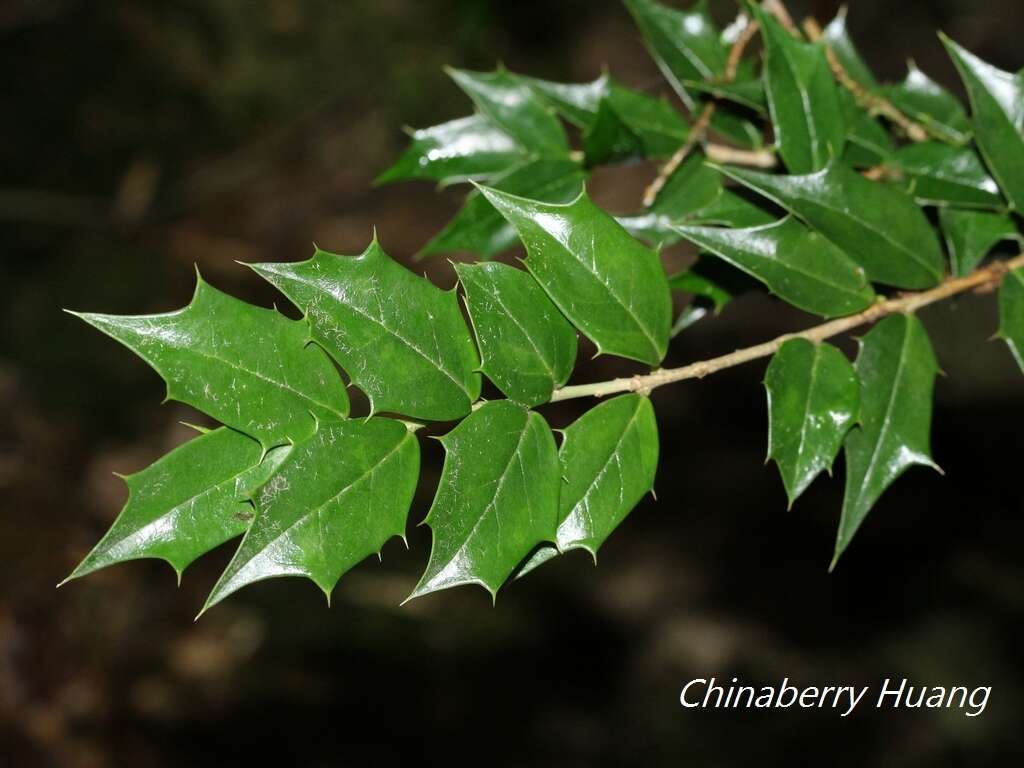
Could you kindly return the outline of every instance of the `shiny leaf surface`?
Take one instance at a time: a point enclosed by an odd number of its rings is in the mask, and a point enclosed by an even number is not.
[[[1000,323],[999,336],[1005,340],[1020,368],[1024,373],[1024,268],[1018,268],[1007,273],[1003,280],[999,295],[999,305]]]
[[[891,103],[912,119],[923,125],[934,136],[950,143],[962,145],[970,140],[972,133],[971,125],[963,106],[956,97],[925,74],[911,61],[904,81],[884,88],[884,94]]]
[[[244,532],[253,516],[253,506],[247,501],[249,488],[267,481],[292,448],[285,446],[272,449],[261,462],[264,453],[257,441],[228,428],[221,428],[197,437],[172,451],[144,470],[124,478],[129,491],[129,500],[107,533],[68,578],[74,579],[116,563],[143,558],[158,558],[168,562],[180,578],[185,568],[200,556]]]
[[[456,183],[472,179],[484,180],[528,158],[528,151],[510,136],[481,115],[473,115],[436,126],[411,132],[411,143],[394,165],[382,173],[375,182],[380,184],[413,179],[431,180],[446,184]]]
[[[752,5],[762,30],[766,53],[764,77],[769,107],[780,153],[790,174],[807,174],[821,169],[842,152],[846,131],[836,86],[822,46],[817,44],[803,43],[792,36],[772,16]]]
[[[799,176],[772,175],[733,168],[722,168],[723,173],[765,196],[796,215],[839,247],[864,268],[870,280],[910,289],[933,287],[944,273],[944,260],[938,240],[925,215],[909,196],[895,188],[869,181],[849,168],[835,163],[814,174]]]
[[[841,89],[838,93],[846,131],[847,144],[843,154],[843,160],[852,167],[868,168],[881,164],[891,155],[895,147],[887,130],[869,112],[858,105],[853,95],[845,89]]]
[[[538,98],[531,88],[512,74],[502,69],[488,73],[449,69],[448,73],[459,87],[472,99],[478,110],[494,124],[516,140],[520,145],[538,153],[564,157],[568,152],[568,144],[564,130],[552,111]]]
[[[658,462],[659,442],[654,410],[648,398],[635,394],[625,394],[604,402],[590,410],[565,430],[559,456],[562,480],[557,533],[557,548],[550,546],[539,549],[522,568],[519,575],[523,575],[561,552],[579,548],[589,552],[596,561],[598,549],[653,486]]]
[[[963,276],[976,269],[996,244],[1005,239],[1020,238],[1017,228],[1008,214],[1000,213],[942,208],[939,212],[941,227],[944,234],[950,259],[952,275]]]
[[[778,222],[757,228],[737,229],[685,226],[676,228],[682,236],[764,283],[772,292],[787,302],[807,311],[826,316],[853,314],[871,305],[875,297],[862,268],[836,246],[792,217],[788,217]]]
[[[539,543],[555,541],[561,481],[556,444],[544,418],[507,401],[493,401],[479,408],[441,439],[447,454],[438,490],[426,521],[433,533],[433,546],[427,569],[409,599],[464,584],[479,584],[494,596],[516,567]]]
[[[308,345],[309,329],[305,322],[290,320],[277,312],[249,305],[221,292],[199,278],[191,304],[179,311],[156,315],[126,316],[79,314],[81,318],[126,346],[152,366],[167,383],[167,398],[191,405],[217,420],[256,438],[265,447],[301,440],[313,433],[317,419],[346,418],[349,406],[344,384],[323,351]]]
[[[671,320],[671,301],[666,278],[658,256],[629,235],[614,219],[595,205],[585,193],[571,203],[563,205],[549,204],[507,194],[493,189],[481,188],[489,200],[515,227],[527,250],[526,266],[565,316],[604,353],[613,354],[657,365],[666,354]]]
[[[328,597],[341,575],[370,555],[377,553],[390,538],[404,535],[407,516],[419,476],[419,448],[415,437],[401,422],[380,418],[322,423],[315,435],[294,447],[276,471],[255,494],[256,515],[232,559],[208,597],[204,611],[248,584],[280,576],[305,576],[318,585]]]
[[[926,330],[914,316],[894,315],[881,321],[860,340],[860,350],[855,366],[861,385],[861,424],[850,432],[844,443],[846,463],[846,488],[833,561],[833,567],[845,550],[867,515],[884,491],[908,468],[915,465],[936,467],[930,452],[930,434],[933,386],[938,367]]]
[[[904,187],[920,204],[955,204],[953,205],[989,208],[1004,208],[1005,204],[995,181],[988,175],[980,157],[971,148],[954,146],[937,142],[923,142],[904,146],[894,152],[889,159],[889,163],[900,170],[904,176]]]
[[[858,51],[848,31],[847,22],[847,7],[843,6],[837,15],[822,31],[822,42],[828,45],[845,70],[855,81],[868,90],[874,90],[878,88],[878,82]]]
[[[829,471],[847,433],[858,416],[860,395],[857,376],[851,363],[839,349],[826,343],[815,344],[805,339],[793,339],[784,343],[773,357],[765,377],[769,416],[768,456],[777,463],[790,506],[824,469]]]
[[[484,258],[491,258],[515,245],[518,241],[515,230],[478,190],[474,189],[469,194],[464,205],[452,220],[421,250],[420,257],[451,252],[472,252]],[[517,166],[493,180],[494,187],[502,191],[548,202],[569,202],[582,191],[586,175],[578,164],[569,160],[540,158],[524,165]]]
[[[701,0],[685,12],[648,0],[623,0],[642,34],[648,50],[666,78],[686,105],[692,109],[696,102],[685,86],[685,82],[710,80],[724,71],[728,55],[728,49],[708,12],[706,0]]]
[[[414,418],[446,420],[465,416],[481,391],[476,350],[453,291],[445,292],[391,260],[375,240],[362,255],[355,257],[340,256],[318,250],[312,259],[295,263],[272,263],[251,265],[255,271],[279,289],[308,316],[313,338],[337,360],[354,382],[370,399],[372,412],[393,412]]]
[[[1013,74],[1001,70],[983,61],[951,40],[943,36],[943,41],[960,74],[970,98],[975,139],[989,167],[1008,201],[1015,210],[1024,212],[1024,71]]]
[[[479,346],[482,370],[508,398],[528,406],[548,401],[553,390],[567,381],[575,365],[577,349],[577,333],[547,297],[532,276],[521,270],[499,263],[461,264],[455,266],[466,295],[466,304]]]

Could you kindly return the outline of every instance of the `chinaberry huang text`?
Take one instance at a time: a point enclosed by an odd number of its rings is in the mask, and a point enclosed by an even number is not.
[[[836,710],[842,718],[849,716],[860,707],[872,706],[878,709],[944,709],[961,710],[966,717],[975,717],[984,713],[989,701],[992,686],[932,686],[920,685],[905,679],[886,679],[877,686],[798,686],[791,684],[789,678],[784,678],[780,684],[757,686],[742,684],[734,677],[730,682],[720,681],[713,677],[692,679],[683,686],[680,695],[680,703],[684,708],[721,709],[782,709],[795,708]]]

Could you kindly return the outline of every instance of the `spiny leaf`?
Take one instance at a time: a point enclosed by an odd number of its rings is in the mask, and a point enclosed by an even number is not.
[[[999,336],[1005,340],[1018,364],[1024,373],[1024,268],[1018,268],[1007,273],[1003,280],[999,295],[1000,328]]]
[[[1017,211],[1024,212],[1024,73],[1010,74],[983,61],[945,36],[940,36],[960,74],[970,98],[975,139],[989,167],[1010,204]]]
[[[222,293],[199,278],[192,302],[186,308],[166,314],[135,316],[80,314],[76,315],[126,346],[152,366],[167,383],[167,398],[191,405],[219,421],[256,438],[265,448],[308,437],[314,430],[317,419],[343,418],[348,415],[349,403],[342,380],[321,350],[308,345],[309,329],[304,322],[290,320],[276,311],[250,305]]]
[[[683,84],[687,81],[710,80],[724,71],[729,52],[708,12],[706,0],[701,0],[687,11],[679,11],[649,0],[623,0],[643,36],[648,50],[666,78],[686,105],[692,109],[696,102]]]
[[[970,122],[961,102],[947,90],[932,80],[911,61],[908,64],[908,74],[901,83],[886,87],[883,92],[887,99],[907,116],[926,127],[931,134],[947,142],[960,145],[965,144],[970,140],[972,133]]]
[[[305,576],[317,584],[328,598],[340,577],[363,559],[379,551],[390,538],[404,535],[406,521],[419,476],[419,448],[415,436],[400,422],[382,418],[323,423],[314,436],[296,446],[254,497],[257,512],[235,555],[212,590],[203,612],[241,588],[261,580],[284,576]]]
[[[411,133],[411,143],[394,165],[382,173],[376,180],[377,184],[413,179],[433,180],[445,184],[455,183],[471,179],[484,180],[528,158],[528,151],[510,136],[481,115],[477,114]]]
[[[922,142],[904,146],[894,152],[888,161],[905,175],[906,182],[903,187],[921,204],[951,204],[968,207],[1006,208],[996,183],[987,173],[981,160],[973,149],[936,142]]]
[[[671,320],[671,300],[665,274],[657,255],[634,239],[610,216],[599,208],[583,193],[572,203],[561,205],[544,203],[481,187],[490,201],[516,228],[527,250],[526,266],[565,316],[604,353],[609,353],[657,365],[666,354]]]
[[[1017,228],[1008,214],[982,211],[960,210],[953,208],[940,208],[939,213],[940,224],[945,237],[950,258],[952,275],[963,276],[973,271],[997,243],[1005,239],[1020,238]]]
[[[594,119],[583,135],[583,149],[587,166],[592,167],[635,156],[643,156],[644,152],[640,138],[628,128],[618,116],[608,99],[603,99],[600,104]]]
[[[522,567],[517,575],[522,576],[559,553],[579,548],[589,552],[596,561],[598,549],[653,486],[658,461],[659,443],[654,411],[648,398],[635,394],[619,395],[593,408],[566,429],[559,457],[563,482],[559,504],[557,546],[540,547]]]
[[[846,132],[836,86],[822,45],[804,43],[794,38],[773,18],[756,6],[751,6],[762,29],[766,52],[765,79],[768,101],[780,153],[789,171],[794,174],[805,174],[821,169],[842,152]]]
[[[461,264],[455,267],[466,294],[466,304],[480,348],[481,369],[508,398],[529,406],[549,401],[553,390],[567,382],[575,364],[577,349],[577,333],[547,297],[537,283],[527,272],[499,263]]]
[[[839,89],[838,94],[846,131],[847,144],[843,154],[843,161],[850,166],[867,168],[879,165],[891,155],[895,148],[888,131],[866,110],[857,104],[855,97],[847,90]]]
[[[838,163],[834,163],[812,175],[794,176],[773,175],[732,168],[721,168],[722,172],[772,200],[799,217],[838,246],[862,266],[871,280],[909,289],[928,288],[938,283],[943,274],[943,258],[940,245],[930,224],[921,209],[905,193],[889,186],[869,181],[854,171]]]
[[[685,86],[690,90],[728,101],[759,113],[764,113],[769,109],[764,86],[760,79],[747,79],[730,82],[714,81],[686,81]]]
[[[201,555],[245,532],[253,515],[246,491],[266,481],[290,453],[290,445],[272,449],[265,458],[258,442],[232,429],[220,428],[202,435],[177,448],[146,469],[124,478],[129,490],[129,500],[107,533],[67,579],[74,579],[116,563],[143,558],[159,558],[169,563],[180,578],[185,568]]]
[[[875,90],[879,87],[877,81],[858,51],[849,34],[847,26],[847,7],[843,6],[837,15],[825,28],[822,32],[822,41],[829,46],[844,69],[856,82],[868,90]]]
[[[832,568],[846,549],[871,508],[886,489],[908,468],[915,465],[937,467],[930,455],[930,433],[933,385],[938,366],[925,329],[914,316],[894,315],[881,321],[860,340],[860,351],[855,365],[861,386],[861,425],[850,432],[844,443],[846,462],[846,488]]]
[[[764,283],[772,292],[787,302],[807,311],[828,317],[851,314],[864,309],[874,303],[875,295],[862,269],[840,249],[793,218],[787,217],[779,222],[754,228],[737,229],[684,226],[676,228],[682,236]]]
[[[631,234],[656,246],[666,246],[676,242],[681,238],[674,225],[691,222],[737,227],[747,227],[770,223],[776,219],[770,213],[724,187],[720,173],[706,164],[702,155],[694,153],[669,178],[650,208],[639,214],[617,217],[617,221]]]
[[[581,129],[586,129],[592,124],[602,100],[608,95],[611,85],[611,79],[606,73],[595,80],[587,83],[562,83],[520,75],[516,75],[519,79],[533,90],[538,97],[569,122]]]
[[[452,220],[421,250],[420,257],[449,252],[467,251],[475,253],[484,258],[491,258],[515,245],[518,241],[515,230],[478,190],[474,189],[469,194],[464,205]],[[586,174],[577,163],[566,159],[541,158],[515,167],[493,180],[494,187],[506,192],[548,202],[567,202],[577,197],[582,189]]]
[[[530,87],[508,72],[502,69],[488,73],[449,69],[448,73],[456,83],[473,101],[479,111],[524,147],[539,153],[564,157],[568,152],[568,144],[564,130],[555,116],[534,93]]]
[[[433,547],[427,569],[409,599],[463,584],[478,584],[494,595],[525,556],[541,542],[554,541],[558,517],[560,484],[558,456],[553,435],[544,418],[505,400],[484,404],[441,439],[447,453],[437,495],[425,521],[433,531]]]
[[[369,397],[373,413],[392,412],[415,418],[446,420],[463,417],[477,398],[481,387],[476,350],[453,291],[445,292],[393,261],[375,240],[359,257],[341,256],[318,250],[312,259],[303,262],[255,264],[252,268],[276,287],[307,315],[314,339],[340,363],[355,384]]]
[[[768,456],[777,462],[790,507],[823,469],[829,471],[847,433],[857,417],[859,408],[859,383],[853,367],[841,351],[826,343],[815,344],[805,339],[791,339],[780,347],[768,367],[765,380],[769,414]]]
[[[689,133],[689,127],[677,111],[663,99],[658,99],[621,86],[613,82],[609,85],[609,91],[603,102],[628,131],[638,138],[641,155],[649,158],[666,157],[672,154],[686,139]]]

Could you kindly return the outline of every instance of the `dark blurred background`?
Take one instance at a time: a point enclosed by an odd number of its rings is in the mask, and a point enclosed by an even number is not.
[[[592,80],[605,65],[627,85],[668,93],[619,3],[590,0],[175,0],[4,0],[0,10],[0,287],[0,766],[219,766],[273,761],[291,766],[434,764],[529,765],[1012,765],[1020,758],[1024,686],[1019,635],[1024,607],[1020,465],[1024,383],[1004,346],[985,342],[997,324],[992,296],[972,296],[925,312],[946,376],[938,381],[933,450],[947,475],[914,469],[883,498],[835,574],[827,574],[843,479],[820,479],[789,514],[775,467],[765,465],[763,363],[656,392],[663,448],[656,501],[644,501],[604,548],[597,570],[582,552],[561,558],[501,594],[495,609],[484,591],[465,588],[398,607],[427,559],[429,531],[416,529],[408,553],[397,541],[343,579],[329,610],[314,585],[286,579],[249,588],[196,623],[191,620],[231,551],[226,546],[189,569],[179,590],[167,565],[146,560],[118,567],[55,591],[125,502],[125,489],[112,472],[135,472],[188,436],[178,422],[198,417],[177,403],[160,406],[164,385],[145,364],[59,309],[139,313],[177,309],[191,297],[194,264],[217,286],[269,306],[274,294],[233,262],[306,259],[314,242],[338,253],[359,253],[377,226],[384,246],[405,263],[458,206],[460,193],[417,184],[375,189],[370,183],[404,145],[401,125],[426,126],[469,112],[469,103],[440,71],[443,64],[486,70],[496,63],[555,80]],[[907,57],[960,94],[959,84],[933,33],[940,28],[1004,70],[1020,68],[1024,5],[1019,0],[857,1],[848,23],[878,75],[900,78]],[[989,709],[974,719],[955,711],[861,711],[844,721],[834,711],[708,712],[680,709],[678,691],[686,679],[713,675],[762,683],[877,683],[888,675],[928,684],[993,685]],[[752,295],[678,338],[667,364],[683,364],[806,326],[812,319]],[[611,210],[633,209],[652,170],[640,165],[598,173],[590,189]],[[423,478],[410,523],[423,517],[439,474],[441,449],[427,440]],[[793,1],[794,15],[831,19],[837,3]],[[605,360],[583,365],[581,379],[597,380],[624,370]],[[545,411],[556,425],[567,424],[587,406],[578,402]],[[453,284],[452,268],[442,258],[425,267],[439,285]],[[716,18],[731,21],[731,3],[713,2]]]

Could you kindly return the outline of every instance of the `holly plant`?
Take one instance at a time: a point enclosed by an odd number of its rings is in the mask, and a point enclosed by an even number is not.
[[[1001,242],[1021,241],[1024,206],[1024,73],[1004,72],[940,35],[969,95],[969,108],[912,64],[901,83],[877,81],[847,34],[844,14],[822,28],[811,18],[798,27],[778,1],[742,4],[735,22],[719,30],[703,2],[683,11],[648,0],[624,0],[675,101],[627,87],[606,74],[586,83],[550,82],[507,71],[448,73],[473,104],[470,115],[412,132],[408,147],[379,183],[419,179],[468,186],[463,207],[418,256],[473,252],[480,261],[456,264],[458,287],[445,291],[392,259],[375,238],[359,256],[319,251],[306,261],[247,265],[302,311],[301,321],[227,296],[199,278],[193,301],[181,311],[146,316],[77,315],[135,352],[166,380],[168,399],[186,403],[219,423],[126,480],[130,498],[117,520],[69,578],[137,557],[163,558],[178,574],[207,551],[240,536],[238,547],[203,610],[255,581],[287,575],[307,576],[329,596],[342,574],[404,533],[419,477],[421,434],[438,433],[447,457],[426,522],[433,535],[432,552],[410,598],[469,583],[491,592],[575,548],[594,555],[655,482],[659,448],[652,389],[767,357],[768,447],[791,505],[843,451],[846,483],[832,563],[834,567],[886,489],[912,466],[937,467],[929,449],[933,383],[940,366],[916,309],[967,291],[998,288],[999,334],[1024,368],[1024,258]],[[672,339],[749,290],[760,290],[823,320],[806,330],[680,368],[660,368]],[[585,184],[594,167],[651,160],[660,168],[634,214],[614,216],[593,203]],[[636,361],[637,375],[599,383],[571,383],[581,334],[599,353]],[[582,397],[601,399],[557,436],[542,412],[547,403]],[[689,270],[666,275],[659,249],[684,240],[700,253]],[[854,362],[826,340],[869,324]],[[349,387],[366,395],[369,413],[350,413]],[[521,244],[527,256],[513,265],[491,259]],[[504,397],[480,399],[485,376]]]

